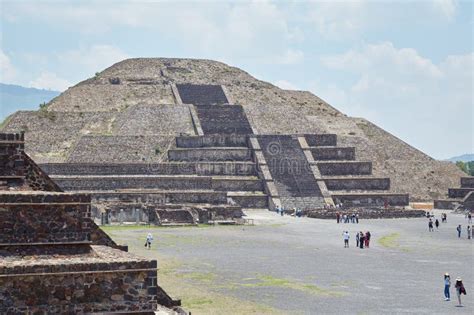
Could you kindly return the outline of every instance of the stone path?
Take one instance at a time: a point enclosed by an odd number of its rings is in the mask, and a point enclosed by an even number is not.
[[[356,224],[337,225],[334,221],[304,218],[280,217],[270,211],[250,212],[247,217],[255,219],[256,226],[227,226],[200,228],[147,228],[115,230],[109,230],[117,241],[126,241],[130,246],[130,251],[157,258],[163,270],[161,277],[165,289],[181,296],[184,304],[195,314],[213,313],[217,304],[224,297],[239,303],[222,303],[218,311],[244,314],[249,311],[240,310],[239,306],[262,307],[259,313],[314,314],[472,314],[474,306],[472,296],[474,292],[473,249],[472,241],[457,238],[455,226],[462,223],[464,234],[467,221],[460,215],[448,214],[448,224],[441,224],[439,231],[429,233],[426,218],[369,220]],[[445,303],[443,295],[443,274],[448,271],[454,280],[458,275],[463,278],[468,295],[463,297],[464,307],[456,307],[454,288],[450,291],[454,300]],[[373,236],[370,249],[355,249],[354,232],[370,230]],[[145,251],[141,240],[149,229],[155,235],[157,250]],[[207,299],[187,298],[184,286],[192,286],[206,294]],[[349,230],[351,237],[349,250],[343,247],[342,230]]]

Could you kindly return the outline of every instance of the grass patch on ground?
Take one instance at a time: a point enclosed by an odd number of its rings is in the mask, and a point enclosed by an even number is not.
[[[386,248],[396,249],[400,250],[404,252],[410,252],[411,250],[410,248],[402,246],[401,247],[399,243],[400,235],[399,233],[393,233],[386,235],[378,239],[378,243],[382,246]]]
[[[248,278],[243,280],[257,280],[257,282],[251,283],[245,283],[240,285],[247,287],[275,287],[288,288],[304,292],[311,294],[322,296],[341,296],[345,294],[344,292],[330,290],[311,284],[302,283],[287,279],[283,278],[278,278],[268,275],[263,275],[256,278]]]
[[[378,239],[378,243],[382,246],[388,248],[397,248],[400,246],[399,243],[400,234],[398,233],[392,233],[387,235],[386,235]]]

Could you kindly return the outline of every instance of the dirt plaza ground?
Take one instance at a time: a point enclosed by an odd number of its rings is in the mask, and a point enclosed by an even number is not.
[[[335,220],[323,220],[285,216],[281,217],[271,211],[247,212],[247,217],[255,219],[255,226],[210,226],[163,228],[141,226],[116,226],[104,228],[117,242],[128,244],[130,252],[157,259],[159,283],[172,297],[182,299],[183,307],[195,314],[472,314],[474,306],[474,290],[473,249],[472,240],[467,240],[465,230],[467,222],[463,215],[448,213],[448,222],[441,224],[439,230],[428,232],[427,218],[363,220],[358,224],[336,224]],[[448,271],[454,279],[461,276],[468,292],[463,298],[464,307],[457,307],[455,289],[451,288],[452,301],[444,302],[443,289],[443,274]],[[370,249],[355,248],[355,232],[368,230],[373,234]],[[154,239],[152,249],[148,250],[143,246],[147,232],[152,232]],[[345,229],[351,233],[350,248],[344,248],[342,234]],[[457,238],[456,227],[462,223],[463,232],[461,240]],[[436,217],[440,219],[440,212],[435,212]]]

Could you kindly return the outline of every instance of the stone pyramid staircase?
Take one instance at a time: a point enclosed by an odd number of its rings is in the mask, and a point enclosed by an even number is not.
[[[379,178],[372,176],[372,161],[356,161],[356,151],[354,147],[342,147],[337,145],[337,135],[333,134],[320,134],[318,135],[304,135],[304,148],[309,154],[310,164],[317,166],[316,174],[318,178],[318,182],[323,186],[322,190],[327,190],[335,203],[338,204],[342,203],[346,206],[408,206],[409,202],[409,198],[408,194],[399,194],[389,192],[390,188],[390,178]]]

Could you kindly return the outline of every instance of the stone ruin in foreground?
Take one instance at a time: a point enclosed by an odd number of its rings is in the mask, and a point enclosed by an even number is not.
[[[12,132],[23,130],[26,134],[26,150],[64,191],[90,194],[92,199],[92,217],[105,223],[124,222],[153,222],[157,224],[195,224],[199,222],[231,221],[242,216],[242,209],[272,209],[280,205],[287,209],[295,207],[308,210],[338,204],[348,207],[381,207],[402,208],[408,206],[410,201],[428,201],[443,198],[447,189],[457,184],[463,173],[452,163],[437,161],[393,136],[365,119],[347,116],[309,92],[283,90],[254,78],[239,69],[209,60],[143,58],[122,61],[67,90],[39,111],[20,111],[9,117],[3,126],[3,131]]]
[[[157,260],[148,260],[126,252],[127,248],[116,244],[103,232],[96,225],[91,218],[91,197],[87,194],[63,192],[24,152],[24,134],[0,134],[0,314],[67,314],[102,313],[154,314],[158,304],[170,307],[178,306],[179,302],[172,300],[157,284]]]

